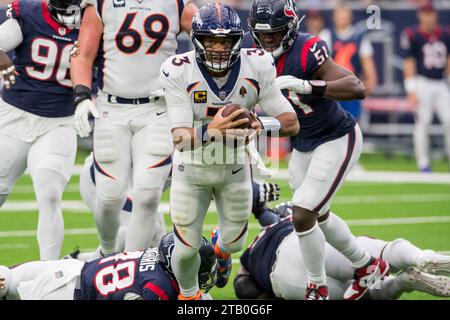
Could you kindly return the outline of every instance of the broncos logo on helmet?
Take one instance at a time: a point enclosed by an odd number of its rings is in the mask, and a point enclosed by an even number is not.
[[[79,28],[81,23],[81,4],[82,0],[49,0],[48,4],[48,8],[50,13],[55,20],[61,24],[69,28]]]
[[[276,59],[292,46],[296,38],[300,22],[297,13],[296,3],[292,0],[256,0],[253,4],[249,14],[248,23],[249,28],[256,43],[261,47],[272,54]],[[279,43],[268,45],[261,40],[261,35],[264,33],[277,33],[282,32],[283,36]]]
[[[239,58],[243,36],[243,32],[240,19],[236,12],[230,6],[219,3],[209,3],[198,10],[193,19],[191,37],[195,48],[197,60],[201,63],[205,65],[208,70],[219,73],[228,70]],[[229,50],[219,51],[215,51],[210,48],[206,47],[204,41],[206,37],[210,37],[230,39],[231,46]]]
[[[202,239],[199,251],[201,262],[198,275],[199,287],[206,292],[207,292],[215,285],[217,277],[217,260],[214,251],[214,249],[210,242],[203,236]],[[172,253],[175,245],[174,240],[174,233],[170,232],[162,237],[159,247],[159,263],[173,276],[172,266],[171,263]]]

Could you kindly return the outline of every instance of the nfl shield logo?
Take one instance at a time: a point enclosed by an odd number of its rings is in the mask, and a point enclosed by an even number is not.
[[[225,100],[225,99],[227,96],[227,92],[223,91],[220,91],[219,93],[219,97],[221,100]]]
[[[66,35],[67,31],[65,27],[60,27],[58,31],[61,36],[62,36]]]

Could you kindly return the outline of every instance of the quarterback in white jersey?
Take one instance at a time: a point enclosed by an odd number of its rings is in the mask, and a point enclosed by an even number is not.
[[[101,0],[84,0],[85,11],[80,32],[78,52],[72,55],[71,72],[76,106],[74,126],[80,136],[88,136],[91,130],[88,120],[89,113],[95,117],[94,148],[95,177],[97,182],[95,218],[99,234],[102,253],[107,254],[117,251],[117,235],[120,224],[120,212],[126,200],[129,181],[133,180],[133,209],[125,239],[125,250],[132,251],[146,248],[154,235],[156,212],[164,184],[169,174],[171,167],[173,147],[165,102],[157,76],[160,65],[169,56],[175,54],[177,46],[176,36],[182,31],[190,32],[192,17],[197,9],[195,5],[184,0],[165,1],[161,0],[148,1],[122,0],[111,1]],[[92,65],[97,58],[99,71],[97,82],[99,93],[95,106],[91,100],[92,78]]]
[[[213,197],[219,214],[220,237],[214,239],[215,251],[218,258],[218,287],[223,287],[227,282],[231,269],[231,254],[240,250],[246,240],[248,219],[252,205],[251,162],[247,155],[251,145],[236,148],[224,146],[220,137],[230,138],[243,131],[229,130],[248,123],[249,119],[233,120],[246,109],[250,111],[257,104],[280,125],[280,135],[292,135],[298,132],[299,126],[294,111],[275,83],[275,70],[272,58],[259,49],[241,50],[243,33],[238,15],[229,6],[217,3],[211,3],[199,9],[193,20],[191,36],[196,50],[171,57],[161,67],[160,80],[164,88],[168,111],[172,126],[172,135],[176,145],[170,198],[171,218],[174,225],[175,245],[173,256],[173,270],[180,287],[180,299],[196,299],[201,298],[196,276],[200,262],[198,251],[200,244],[204,218]],[[231,104],[239,104],[243,108],[223,117],[223,107]],[[256,131],[262,127],[255,116],[251,124]],[[216,140],[211,140],[213,133]]]

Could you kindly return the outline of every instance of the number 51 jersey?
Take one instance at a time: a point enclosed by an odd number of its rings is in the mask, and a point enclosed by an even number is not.
[[[175,54],[178,46],[176,37],[181,32],[180,20],[185,4],[189,0],[153,0],[149,1],[125,0],[84,0],[82,7],[91,5],[95,6],[104,28],[98,58],[99,71],[98,78],[98,87],[105,93],[129,99],[150,97],[151,92],[161,88],[158,79],[160,65],[170,56]]]
[[[9,18],[16,19],[21,29],[24,41],[15,49],[13,62],[19,74],[14,85],[8,90],[3,90],[3,100],[8,103],[18,108],[42,117],[63,117],[72,115],[74,111],[73,105],[72,86],[70,78],[70,52],[74,42],[78,37],[78,29],[69,29],[55,21],[50,15],[46,0],[15,0],[9,7],[7,14]]]

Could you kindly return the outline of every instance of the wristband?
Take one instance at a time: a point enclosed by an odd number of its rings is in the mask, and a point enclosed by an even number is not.
[[[325,95],[327,84],[327,82],[322,80],[311,80],[309,81],[308,81],[312,88],[312,90],[311,94],[317,96],[323,97]]]
[[[81,102],[88,99],[90,100],[92,98],[91,89],[83,85],[76,85],[73,91],[74,99],[74,107],[75,107]]]

